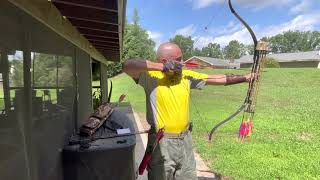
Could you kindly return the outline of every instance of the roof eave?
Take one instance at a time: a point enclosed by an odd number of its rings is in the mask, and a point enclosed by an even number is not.
[[[123,52],[123,41],[124,33],[126,13],[126,6],[127,0],[118,0],[118,15],[119,31],[118,29],[119,33],[119,44],[120,48],[119,61],[121,61],[121,56]]]

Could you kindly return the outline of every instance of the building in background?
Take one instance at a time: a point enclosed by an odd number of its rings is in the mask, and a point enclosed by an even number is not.
[[[194,56],[185,61],[186,62],[197,64],[200,66],[196,67],[193,68],[207,68],[224,69],[236,69],[240,68],[240,64],[236,62],[231,61],[222,59],[209,57]]]
[[[288,53],[271,54],[268,54],[267,57],[271,58],[277,61],[279,64],[281,68],[320,68],[320,52],[318,51],[310,51],[306,52]],[[247,68],[252,66],[253,59],[253,55],[245,55],[239,59],[235,60],[235,62],[240,63],[240,67],[243,68]]]

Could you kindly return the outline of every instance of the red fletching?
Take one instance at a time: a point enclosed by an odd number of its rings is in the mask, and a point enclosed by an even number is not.
[[[158,145],[160,141],[164,135],[164,129],[159,129],[156,135],[156,140]]]
[[[144,171],[147,167],[151,159],[151,152],[149,153],[145,152],[145,154],[142,161],[141,162],[139,166],[139,175],[141,175],[145,172]]]
[[[243,121],[240,126],[239,133],[239,137],[241,138],[246,136],[247,132],[247,123],[244,121]]]
[[[254,122],[250,121],[248,123],[248,132],[247,136],[251,136],[253,127],[253,123]]]
[[[243,121],[240,126],[239,131],[239,137],[240,139],[244,139],[246,137],[251,136],[252,132],[253,125],[252,121]]]
[[[118,101],[119,103],[123,102],[126,96],[126,94],[122,94],[119,98]]]

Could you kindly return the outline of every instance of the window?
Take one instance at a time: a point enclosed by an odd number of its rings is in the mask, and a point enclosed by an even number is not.
[[[74,77],[73,62],[72,57],[68,56],[56,55],[51,54],[39,53],[31,52],[32,64],[32,79],[33,95],[35,99],[44,104],[42,107],[47,108],[52,105],[57,103],[61,106],[68,108],[67,106],[73,106],[73,100],[75,91],[74,86]]]

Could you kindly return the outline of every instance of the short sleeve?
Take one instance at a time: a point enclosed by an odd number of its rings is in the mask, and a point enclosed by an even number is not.
[[[164,78],[164,74],[162,72],[158,71],[149,71],[147,72],[141,73],[138,79],[136,80],[135,80],[137,84],[141,85],[142,87],[146,89],[147,88],[152,88],[157,85],[158,80]]]
[[[142,85],[140,86],[145,87],[147,83],[147,77],[148,79],[147,75],[148,76],[146,72],[142,73],[141,73],[138,79],[135,80],[137,84]]]
[[[199,73],[194,71],[187,70],[185,71],[184,72],[184,76],[188,78],[187,79],[190,81],[190,88],[193,89],[200,89],[204,87],[206,83],[206,79],[208,78],[208,75],[203,73]]]

